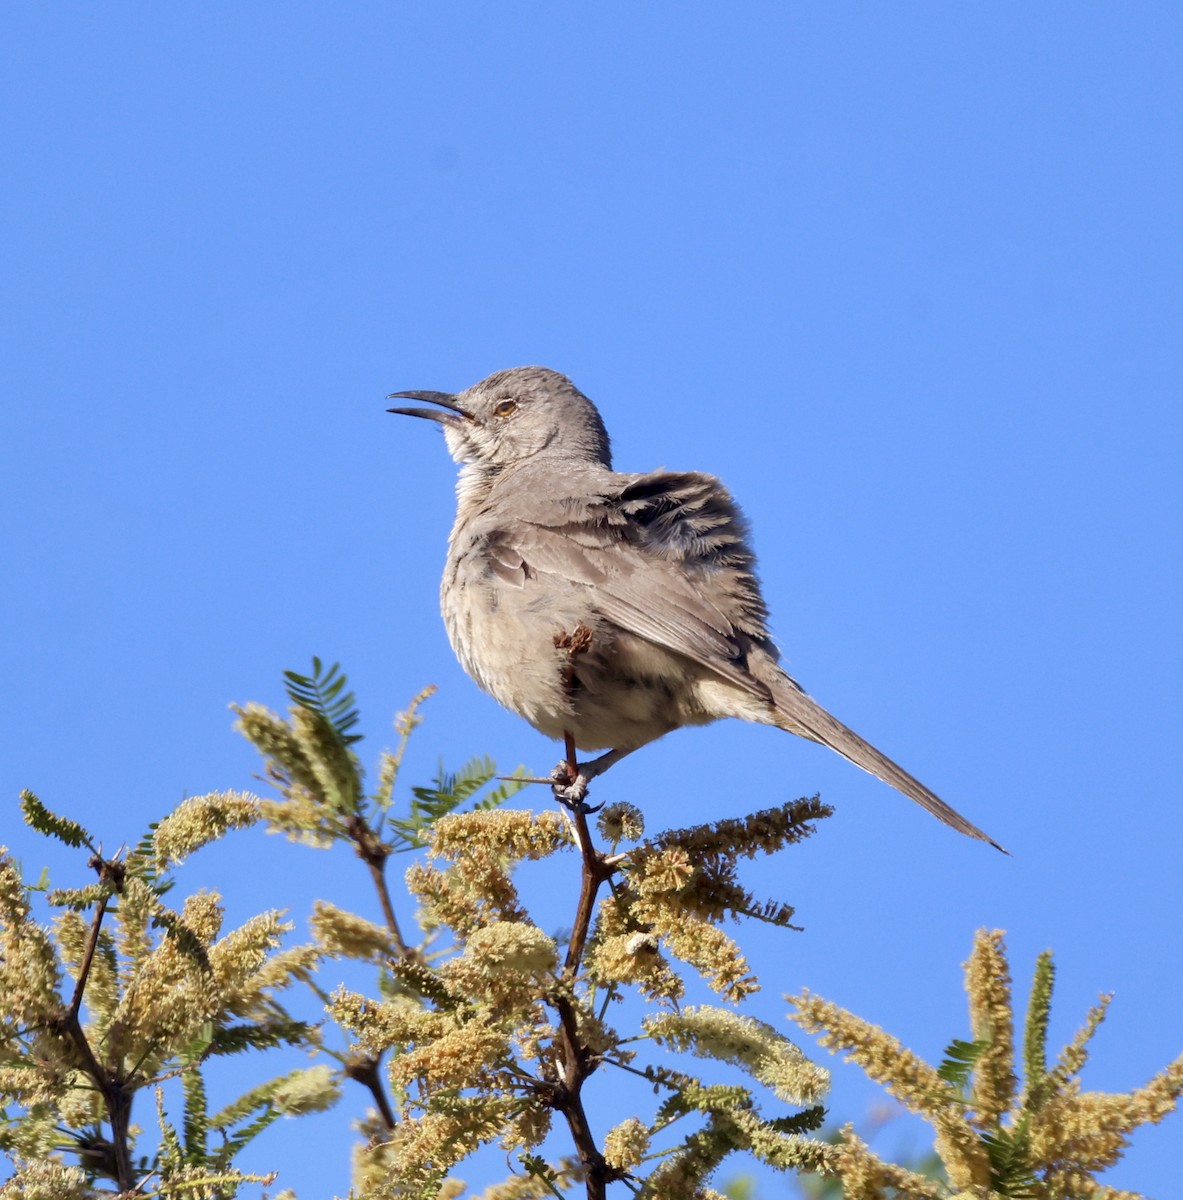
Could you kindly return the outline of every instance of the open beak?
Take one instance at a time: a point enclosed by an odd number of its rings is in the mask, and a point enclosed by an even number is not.
[[[433,404],[444,410],[409,407],[390,407],[387,412],[434,420],[443,424],[458,423],[458,418],[472,420],[471,416],[458,405],[453,394],[436,391],[403,391],[389,394],[388,399],[403,398],[417,400]]]

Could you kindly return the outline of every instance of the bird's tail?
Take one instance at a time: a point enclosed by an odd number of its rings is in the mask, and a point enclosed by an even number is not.
[[[1008,853],[999,844],[957,812],[897,764],[834,717],[811,698],[790,678],[778,670],[779,679],[768,680],[776,708],[776,722],[779,727],[827,746],[913,800],[937,818],[961,833],[987,842],[1004,853]]]

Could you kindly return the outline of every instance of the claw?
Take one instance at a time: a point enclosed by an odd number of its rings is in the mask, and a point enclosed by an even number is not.
[[[586,816],[598,812],[602,805],[588,806],[585,802],[588,791],[589,777],[583,771],[581,765],[575,764],[576,773],[573,777],[570,770],[571,764],[564,760],[559,763],[551,773],[549,778],[555,798],[566,807],[581,810]]]
[[[571,774],[571,764],[563,760],[551,771],[550,780],[557,799],[568,805],[582,805],[587,793],[588,778],[581,773]]]

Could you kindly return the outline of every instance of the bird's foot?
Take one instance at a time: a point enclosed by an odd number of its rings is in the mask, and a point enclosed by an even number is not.
[[[580,765],[564,760],[557,764],[549,778],[555,798],[566,807],[574,809],[578,807],[585,815],[597,812],[600,806],[588,806],[585,802],[588,791],[589,776],[583,772]]]
[[[551,773],[549,778],[557,798],[568,804],[582,804],[587,794],[588,778],[579,771],[577,764],[564,760],[558,763]]]

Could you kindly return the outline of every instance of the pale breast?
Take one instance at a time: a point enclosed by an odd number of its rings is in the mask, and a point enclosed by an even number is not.
[[[513,583],[482,559],[472,545],[449,559],[441,591],[441,605],[449,638],[460,663],[481,688],[548,737],[560,740],[570,731],[582,751],[642,745],[682,725],[705,723],[720,715],[698,702],[699,692],[693,681],[703,670],[684,657],[619,629],[599,614],[586,586],[533,578],[527,573]],[[555,642],[583,627],[590,632],[586,649],[574,654]]]

